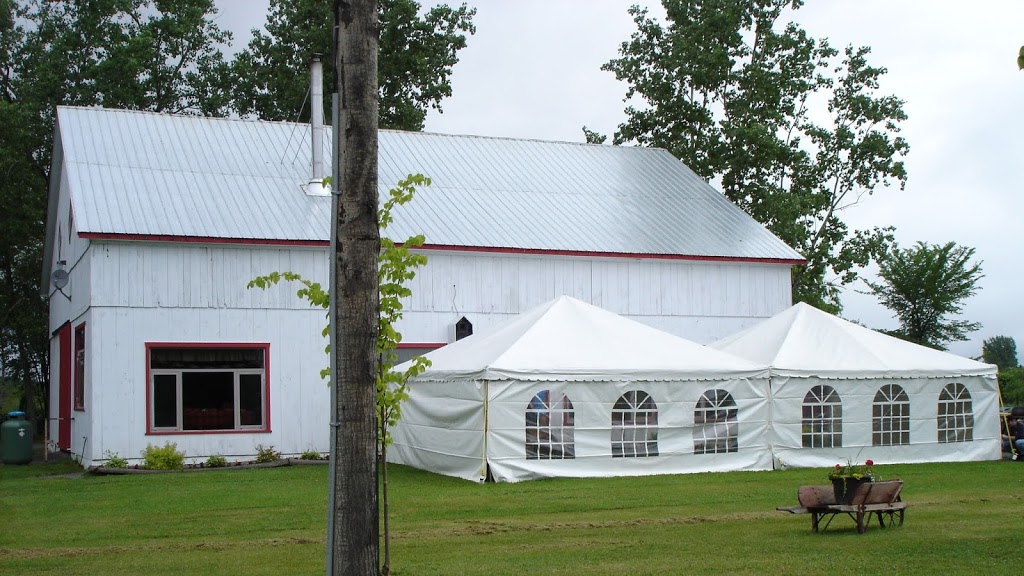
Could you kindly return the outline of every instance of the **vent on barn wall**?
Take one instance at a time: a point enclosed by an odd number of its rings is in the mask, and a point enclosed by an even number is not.
[[[461,317],[458,321],[452,324],[448,325],[448,342],[451,343],[462,339],[473,334],[473,324],[465,317]]]
[[[458,341],[473,334],[473,327],[471,322],[465,317],[463,317],[455,323],[455,340]]]
[[[323,69],[320,54],[313,54],[310,64],[310,118],[312,139],[312,166],[311,178],[305,187],[306,194],[313,196],[330,196],[330,186],[323,186],[324,171],[323,150],[323,135],[324,129],[323,114]]]

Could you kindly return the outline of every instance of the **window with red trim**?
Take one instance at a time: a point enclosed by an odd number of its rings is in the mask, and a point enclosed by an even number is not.
[[[85,325],[84,323],[75,328],[74,355],[74,381],[73,388],[74,408],[81,411],[85,409],[85,364],[86,360],[85,351]]]
[[[150,428],[152,432],[227,431],[265,431],[269,429],[267,420],[267,385],[268,347],[264,345],[250,346],[239,345],[211,346],[175,346],[148,346],[150,415]]]

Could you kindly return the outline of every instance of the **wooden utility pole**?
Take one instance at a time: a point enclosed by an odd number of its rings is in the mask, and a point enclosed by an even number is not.
[[[379,542],[377,481],[376,364],[377,360],[378,300],[377,259],[381,249],[377,218],[378,202],[378,92],[377,71],[379,35],[377,0],[335,0],[333,4],[335,24],[335,91],[340,101],[340,113],[336,121],[333,160],[339,179],[333,183],[340,188],[335,211],[335,242],[332,248],[335,303],[331,320],[335,336],[333,385],[337,388],[333,422],[337,427],[333,449],[333,524],[330,534],[327,574],[361,576],[379,574]]]

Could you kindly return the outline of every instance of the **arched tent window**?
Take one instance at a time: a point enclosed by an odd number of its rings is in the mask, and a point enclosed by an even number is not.
[[[564,394],[547,390],[543,390],[535,395],[526,409],[526,459],[574,459],[574,410],[570,399]]]
[[[695,454],[738,452],[738,410],[732,395],[722,389],[713,389],[705,392],[695,406],[693,438]]]
[[[972,399],[966,387],[958,383],[953,383],[944,387],[939,396],[937,421],[938,429],[938,443],[964,442],[973,441],[973,414]]]
[[[909,445],[910,406],[909,397],[900,385],[890,384],[881,387],[876,393],[872,405],[872,445],[877,446]]]
[[[657,406],[649,394],[643,391],[630,391],[619,397],[612,411],[611,449],[613,457],[639,457],[658,456],[658,417]]]
[[[805,396],[802,409],[802,441],[803,447],[814,448],[842,447],[842,405],[840,397],[831,386],[820,385],[812,388]]]

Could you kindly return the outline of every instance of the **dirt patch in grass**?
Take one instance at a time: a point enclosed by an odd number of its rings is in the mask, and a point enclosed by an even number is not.
[[[270,539],[251,541],[216,542],[155,544],[136,546],[65,547],[20,549],[0,548],[0,557],[16,560],[51,558],[70,558],[86,556],[164,552],[186,552],[194,550],[211,550],[215,551],[232,549],[292,546],[299,545],[322,545],[326,542],[322,539],[300,538]]]

